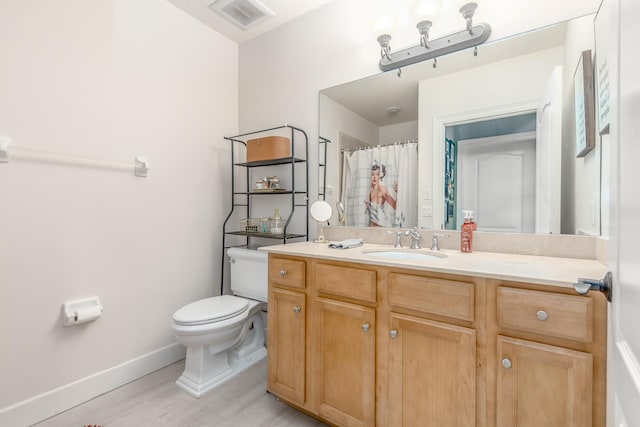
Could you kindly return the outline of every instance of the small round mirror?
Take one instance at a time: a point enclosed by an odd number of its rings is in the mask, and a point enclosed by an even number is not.
[[[330,205],[326,201],[320,200],[313,203],[310,208],[310,214],[313,219],[319,222],[327,221],[331,217],[332,213],[332,209]]]
[[[332,214],[332,209],[330,205],[326,201],[320,200],[313,203],[310,208],[310,215],[314,220],[318,222],[319,230],[318,234],[318,238],[313,241],[316,243],[326,243],[329,241],[324,238],[323,233],[323,222],[329,220]]]

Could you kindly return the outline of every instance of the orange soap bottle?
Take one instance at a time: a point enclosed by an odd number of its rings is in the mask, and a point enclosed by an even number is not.
[[[464,217],[464,222],[461,226],[461,246],[460,248],[461,252],[472,253],[473,237],[473,233],[476,229],[476,225],[473,221],[473,211],[463,211]]]

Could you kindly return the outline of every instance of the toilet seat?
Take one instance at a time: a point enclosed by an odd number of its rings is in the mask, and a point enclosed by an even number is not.
[[[249,309],[249,300],[231,295],[223,295],[204,299],[189,304],[183,307],[174,313],[173,318],[176,324],[185,326],[192,325],[200,325],[220,322],[238,316]]]

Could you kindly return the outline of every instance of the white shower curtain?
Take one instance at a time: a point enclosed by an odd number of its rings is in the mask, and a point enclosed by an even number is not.
[[[343,154],[343,167],[342,200],[345,207],[346,221],[346,226],[378,226],[399,228],[417,226],[417,142],[409,143],[370,148]]]

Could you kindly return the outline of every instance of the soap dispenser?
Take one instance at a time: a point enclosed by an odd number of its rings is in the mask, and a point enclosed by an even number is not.
[[[464,222],[461,226],[461,246],[460,248],[461,252],[472,253],[473,233],[476,229],[476,225],[473,221],[473,211],[463,211],[464,217]]]

